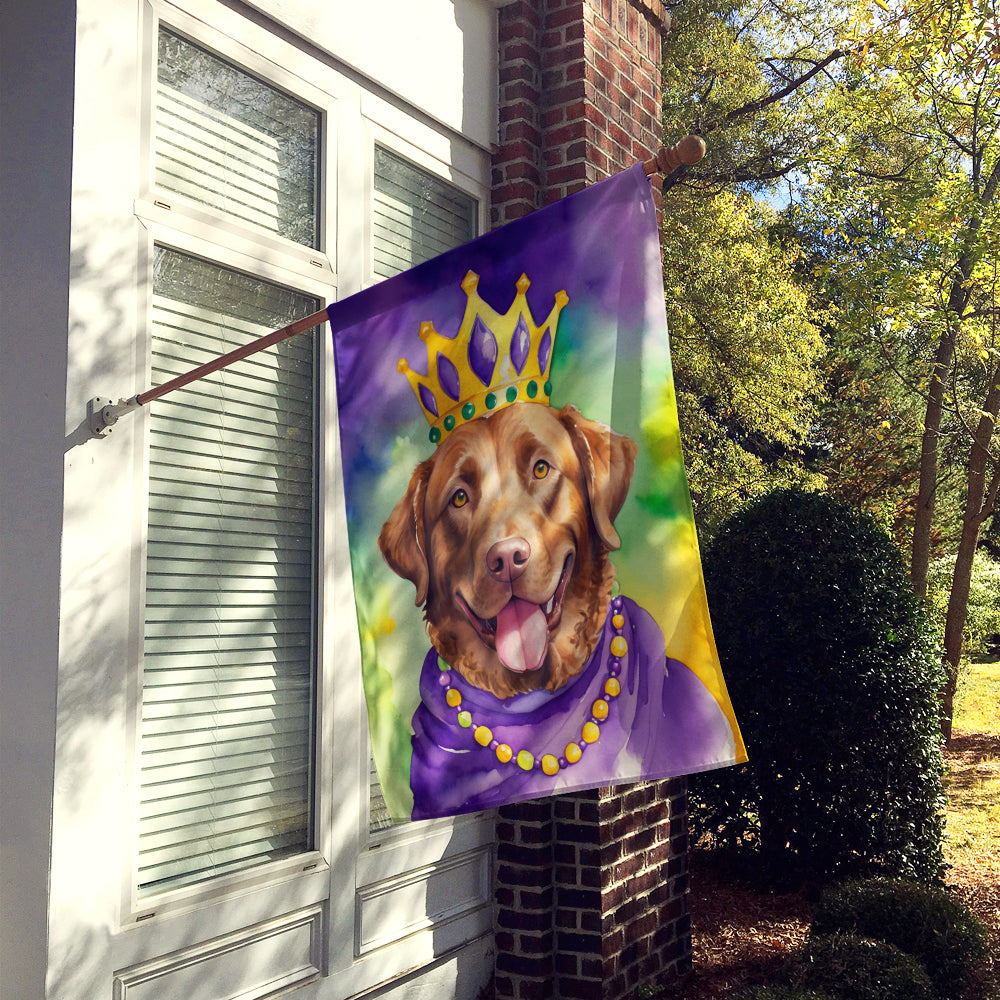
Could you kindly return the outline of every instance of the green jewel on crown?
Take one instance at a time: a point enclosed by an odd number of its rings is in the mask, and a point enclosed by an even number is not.
[[[428,374],[424,376],[414,371],[404,358],[398,362],[398,370],[406,375],[430,426],[429,438],[434,445],[443,442],[456,427],[480,416],[487,415],[520,400],[548,405],[551,392],[549,375],[559,314],[569,300],[565,290],[555,294],[552,311],[540,326],[535,324],[526,300],[530,280],[524,273],[516,283],[517,293],[507,313],[500,315],[481,299],[477,291],[479,276],[470,270],[460,285],[468,297],[465,312],[457,334],[451,338],[439,334],[430,321],[421,325],[419,335],[427,346]]]

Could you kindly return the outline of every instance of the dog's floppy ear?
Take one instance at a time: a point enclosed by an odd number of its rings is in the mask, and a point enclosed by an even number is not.
[[[626,498],[633,473],[638,448],[633,440],[614,431],[606,425],[587,419],[573,405],[566,405],[556,415],[569,432],[585,475],[595,529],[605,545],[612,550],[619,548],[621,541],[613,523]]]
[[[396,504],[389,518],[382,527],[378,540],[378,544],[384,558],[394,572],[413,583],[416,589],[416,606],[423,605],[427,597],[429,574],[425,543],[424,518],[424,498],[434,459],[428,459],[414,469],[406,494]]]

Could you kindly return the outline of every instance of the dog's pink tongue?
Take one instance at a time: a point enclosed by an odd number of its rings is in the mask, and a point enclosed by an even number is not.
[[[517,672],[533,671],[540,667],[547,651],[547,627],[545,615],[538,605],[513,597],[497,616],[496,633],[495,639],[497,652],[501,660],[508,669]]]

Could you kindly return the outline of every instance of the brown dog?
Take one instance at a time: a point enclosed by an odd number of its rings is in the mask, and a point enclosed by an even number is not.
[[[379,546],[390,568],[416,586],[416,605],[424,605],[428,634],[439,654],[469,682],[502,698],[537,688],[556,689],[578,673],[591,654],[606,617],[614,573],[607,554],[621,544],[613,523],[626,498],[638,448],[632,440],[582,416],[572,405],[557,411],[535,403],[516,403],[492,415],[461,425],[414,471],[406,495],[396,505],[380,534]]]

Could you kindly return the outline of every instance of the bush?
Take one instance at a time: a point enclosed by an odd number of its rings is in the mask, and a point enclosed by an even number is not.
[[[915,597],[893,542],[869,517],[830,497],[781,489],[743,510],[725,524],[706,552],[704,568],[714,628],[729,692],[748,747],[749,765],[691,779],[694,834],[712,833],[722,845],[753,850],[755,864],[805,877],[887,874],[932,880],[943,874],[943,788],[937,693],[943,680],[941,662],[921,602]]]
[[[964,905],[942,888],[922,886],[902,879],[873,879],[829,888],[823,894],[815,909],[812,933],[816,935],[849,932],[890,943],[919,960],[928,972],[938,993],[945,997],[960,997],[973,966],[987,955],[986,935],[981,923]]]
[[[811,938],[798,958],[793,973],[795,980],[803,987],[824,989],[841,1000],[933,1000],[934,993],[927,972],[918,960],[890,944],[848,934],[837,934]]]

